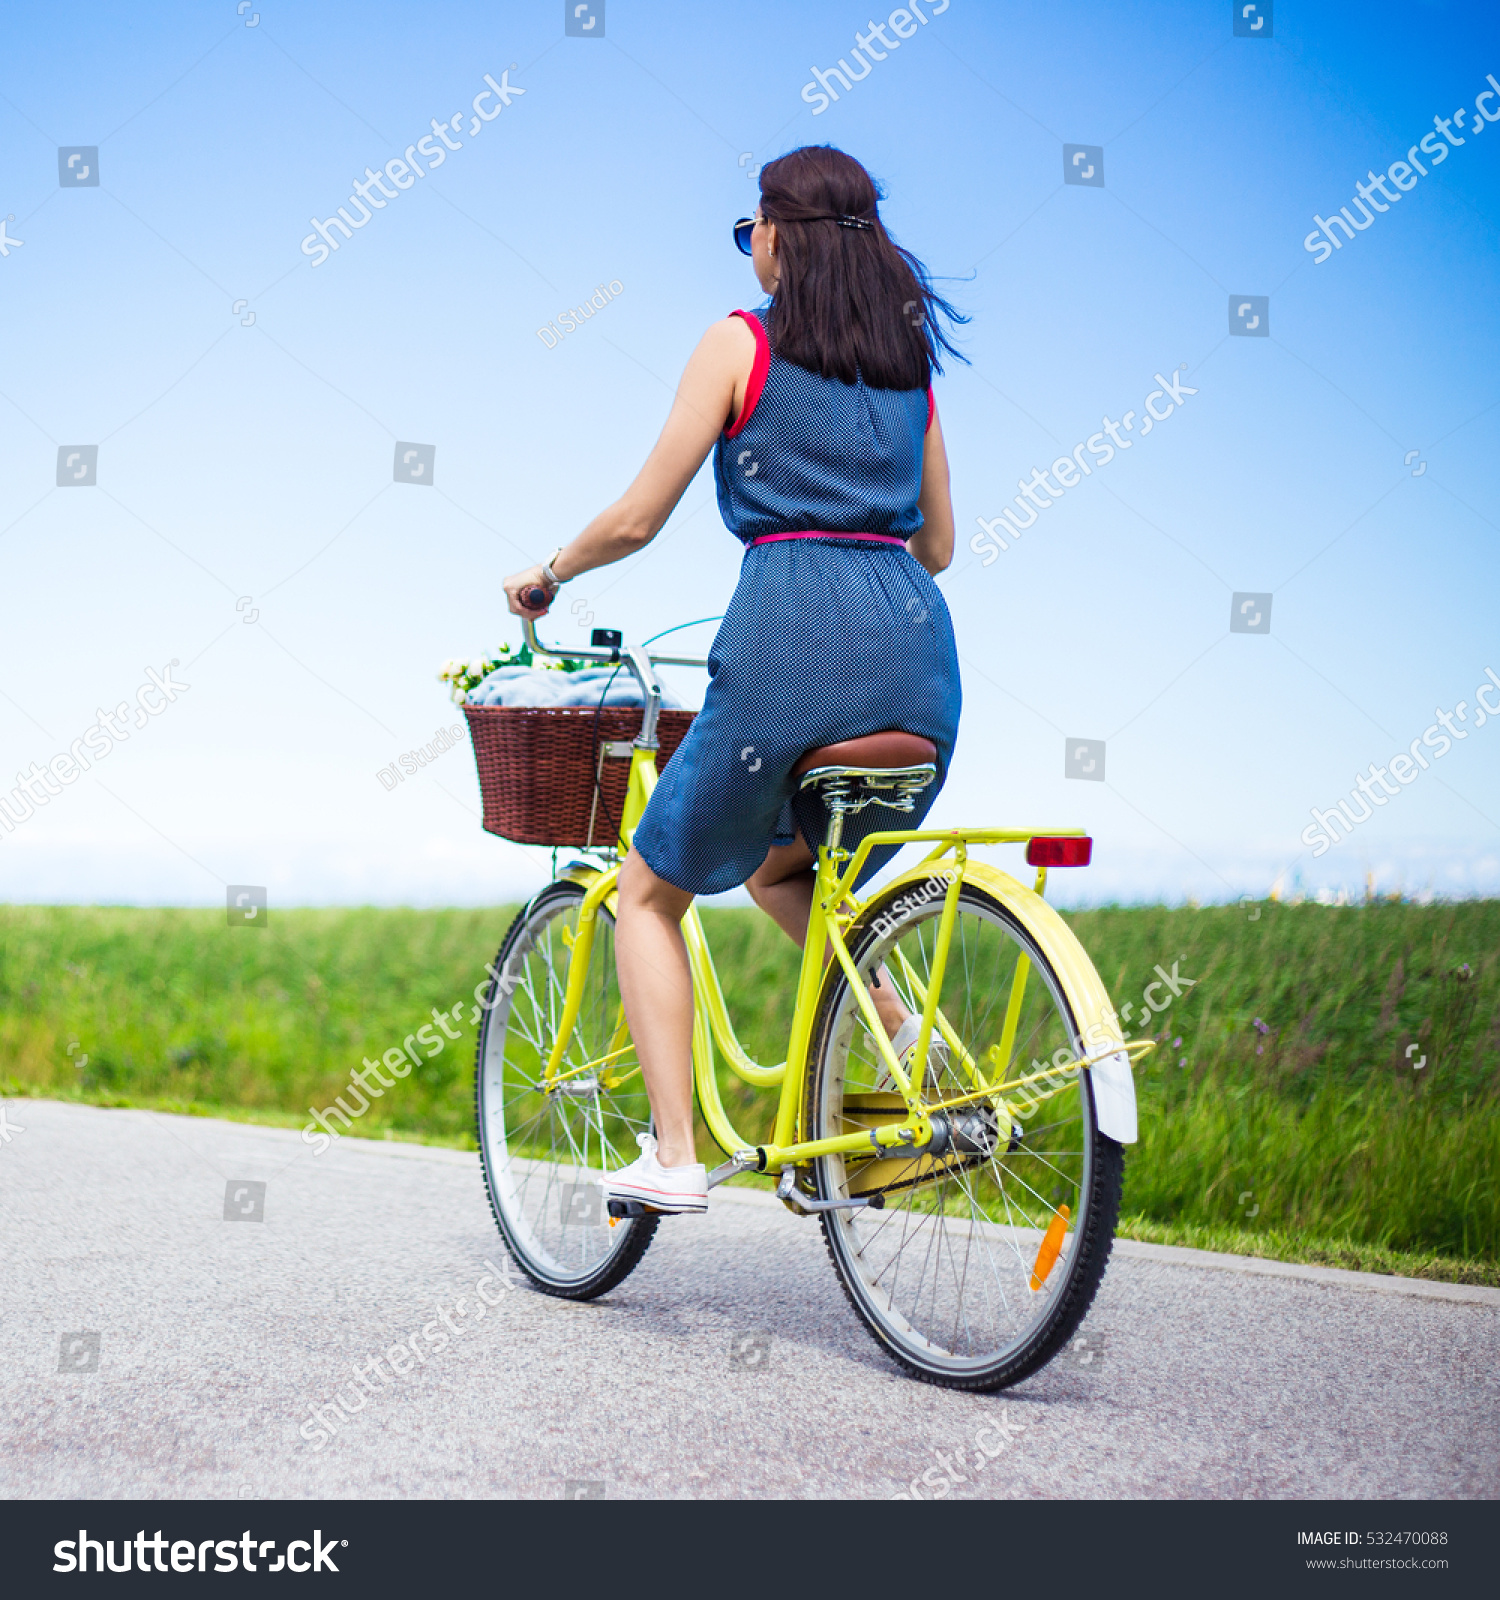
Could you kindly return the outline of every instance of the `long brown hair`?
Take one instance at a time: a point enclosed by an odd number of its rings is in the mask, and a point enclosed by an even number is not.
[[[928,272],[919,260],[891,239],[877,213],[882,193],[863,165],[842,151],[827,145],[802,147],[766,164],[760,175],[762,213],[776,225],[779,282],[770,306],[769,331],[772,348],[779,357],[825,377],[887,389],[926,389],[934,371],[941,372],[940,351],[965,361],[937,320],[940,314],[954,324],[968,321],[933,290]]]

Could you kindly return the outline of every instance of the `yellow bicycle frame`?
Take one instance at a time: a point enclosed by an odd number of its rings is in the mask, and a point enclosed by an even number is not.
[[[1031,890],[995,868],[969,858],[970,845],[1026,842],[1043,830],[915,829],[872,832],[853,850],[818,848],[814,893],[784,1063],[763,1067],[747,1056],[736,1038],[696,905],[690,908],[682,923],[694,988],[693,1063],[699,1107],[714,1138],[731,1157],[753,1158],[755,1170],[777,1172],[828,1154],[928,1143],[933,1112],[984,1100],[1003,1105],[1002,1095],[1059,1074],[1151,1049],[1149,1041],[1122,1043],[1115,1013],[1089,959],[1065,923],[1042,898],[1047,870],[1041,869]],[[1017,958],[999,1046],[975,1062],[942,1014],[939,1001],[962,886],[965,881],[979,885],[1016,914],[1046,956],[1065,991],[1081,1036],[1098,1044],[1072,1063],[1017,1078],[1007,1076],[1030,965],[1025,954]],[[936,863],[952,855],[930,972],[925,987],[909,967],[902,972],[922,1006],[919,1034],[909,1076],[896,1056],[845,938],[867,907],[853,897],[853,887],[872,849],[930,842],[930,854],[881,890],[882,898],[910,882],[931,881]],[[873,1041],[907,1109],[906,1119],[815,1142],[799,1139],[807,1058],[820,993],[836,963],[846,979]],[[619,864],[604,869],[574,868],[565,874],[587,887],[571,945],[564,1003],[545,1071],[545,1083],[597,1070],[625,1052],[623,1022],[605,1055],[572,1068],[563,1065],[581,1005],[601,905],[613,911]],[[756,1087],[781,1088],[772,1141],[755,1148],[734,1129],[721,1101],[715,1070],[715,1043],[737,1076]],[[929,1106],[922,1098],[927,1051],[936,1030],[971,1082],[970,1092]],[[656,784],[655,750],[635,745],[619,835],[619,851],[625,854]],[[1047,829],[1047,835],[1082,834],[1082,829]]]

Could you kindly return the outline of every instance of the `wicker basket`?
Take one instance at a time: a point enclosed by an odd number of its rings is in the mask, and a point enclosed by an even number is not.
[[[483,828],[517,843],[581,847],[613,845],[628,786],[630,761],[608,748],[632,740],[640,730],[643,712],[640,707],[580,708],[534,708],[465,706],[483,798]],[[658,768],[663,768],[687,733],[696,712],[663,709],[658,717]]]

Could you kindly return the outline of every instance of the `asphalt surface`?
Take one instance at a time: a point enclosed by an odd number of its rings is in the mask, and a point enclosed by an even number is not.
[[[1226,1270],[1227,1259],[1121,1245],[1086,1325],[1087,1347],[1001,1396],[965,1396],[910,1381],[881,1355],[844,1300],[814,1221],[796,1219],[764,1194],[716,1190],[708,1217],[667,1220],[637,1271],[606,1300],[579,1306],[502,1284],[505,1262],[474,1155],[350,1139],[317,1156],[295,1134],[218,1121],[13,1100],[0,1139],[0,1496],[9,1497],[301,1498],[306,1497],[889,1497],[917,1487],[919,1497],[1493,1497],[1500,1493],[1500,1292],[1397,1293],[1355,1274]],[[415,1338],[428,1359],[388,1381],[370,1370],[366,1408],[321,1442],[308,1414],[353,1380],[351,1368]],[[420,1332],[463,1297],[455,1332],[440,1350]]]

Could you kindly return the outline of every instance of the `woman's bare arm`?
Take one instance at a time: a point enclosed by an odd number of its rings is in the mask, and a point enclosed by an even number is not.
[[[954,523],[950,493],[949,470],[940,419],[935,412],[925,438],[922,479],[918,505],[924,519],[923,525],[907,542],[908,551],[934,576],[951,565],[954,545]]]
[[[564,580],[623,558],[647,545],[664,524],[731,417],[738,414],[756,351],[754,335],[741,318],[731,317],[711,325],[687,363],[673,405],[660,436],[639,473],[622,497],[596,516],[558,555],[552,568]],[[503,581],[511,613],[535,617],[545,614],[546,606],[534,611],[521,605],[518,594],[535,586],[544,586],[539,563]]]

